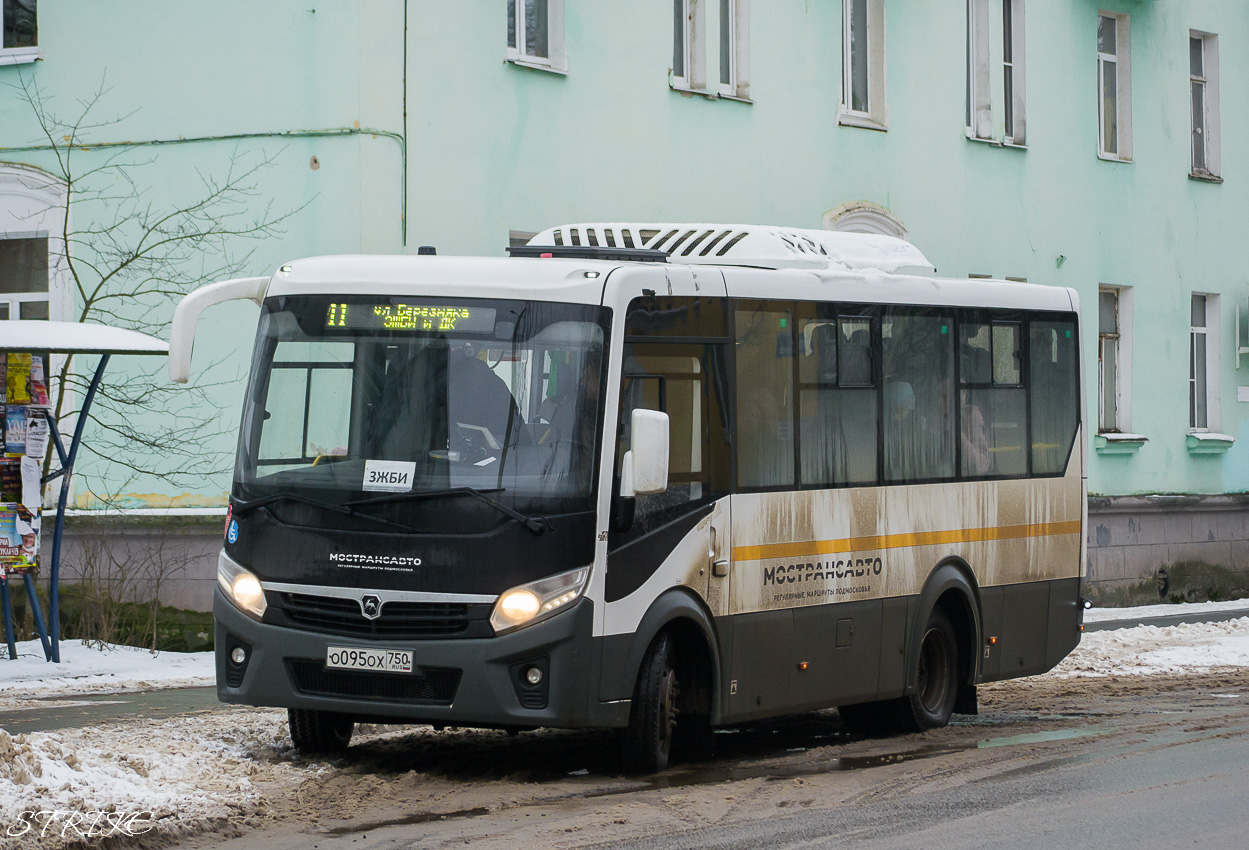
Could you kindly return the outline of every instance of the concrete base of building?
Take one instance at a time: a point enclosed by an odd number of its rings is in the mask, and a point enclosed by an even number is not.
[[[1095,604],[1107,606],[1249,598],[1249,494],[1198,496],[1090,496],[1088,538],[1089,566],[1087,592]],[[197,611],[211,611],[218,553],[223,540],[221,518],[188,517],[74,518],[67,520],[61,578],[67,583],[85,583],[112,593],[115,599],[147,601],[156,595],[164,604]],[[45,558],[50,556],[50,534],[44,549]]]
[[[1088,557],[1088,594],[1098,605],[1117,606],[1171,602],[1221,600],[1249,597],[1249,494],[1194,496],[1098,496],[1089,498]]]
[[[66,521],[61,562],[62,590],[77,585],[87,593],[102,596],[107,593],[116,601],[145,602],[158,598],[165,605],[196,611],[211,611],[216,578],[217,556],[223,542],[223,517],[157,517],[69,517]],[[42,550],[43,563],[47,564],[51,556],[51,533],[44,535]],[[40,582],[47,584],[48,568],[41,568]]]

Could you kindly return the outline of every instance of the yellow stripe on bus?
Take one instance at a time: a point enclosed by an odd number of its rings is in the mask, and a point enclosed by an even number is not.
[[[934,545],[942,545],[1074,534],[1081,532],[1081,521],[1072,521],[910,533],[827,540],[734,547],[732,551],[734,560],[757,560],[800,557]]]

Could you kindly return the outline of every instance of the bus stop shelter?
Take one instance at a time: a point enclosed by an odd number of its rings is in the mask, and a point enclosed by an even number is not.
[[[62,535],[73,470],[89,411],[112,355],[168,355],[168,344],[158,338],[132,330],[88,323],[35,320],[0,320],[0,352],[81,355],[96,355],[100,358],[78,410],[72,436],[66,448],[51,408],[44,410],[51,443],[57,455],[60,466],[41,479],[41,488],[57,478],[62,480],[57,502],[49,568],[49,622],[45,624],[39,604],[33,576],[27,571],[23,578],[46,660],[59,664],[59,575]],[[0,604],[3,608],[5,636],[11,660],[17,658],[7,575],[0,583]]]

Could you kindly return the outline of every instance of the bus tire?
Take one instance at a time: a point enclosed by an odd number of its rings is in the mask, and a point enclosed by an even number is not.
[[[654,639],[647,651],[638,674],[631,706],[629,722],[624,734],[623,757],[625,767],[629,772],[652,773],[664,770],[668,764],[677,723],[679,690],[674,662],[673,642],[668,632],[663,632]]]
[[[291,737],[295,747],[300,753],[311,754],[339,753],[347,749],[354,729],[354,720],[349,716],[331,712],[288,708],[288,721]]]
[[[919,732],[948,725],[958,695],[959,679],[958,642],[953,626],[943,610],[936,608],[930,614],[918,651],[915,693],[901,697],[898,703],[899,725],[906,731]]]

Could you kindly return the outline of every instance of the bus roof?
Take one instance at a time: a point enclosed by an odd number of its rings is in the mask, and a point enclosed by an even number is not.
[[[705,274],[709,265],[723,272],[729,295],[735,297],[878,303],[921,304],[1062,311],[1077,309],[1074,291],[1060,287],[1002,280],[937,278],[930,273],[902,273],[871,267],[848,269],[840,262],[824,262],[821,268],[769,267],[699,263],[687,265],[683,256],[675,263],[605,261],[588,258],[503,258],[424,255],[340,255],[299,259],[282,266],[270,281],[265,296],[296,294],[353,294],[472,297],[598,304],[612,302],[608,274],[617,269],[662,280],[665,270],[690,269]]]

